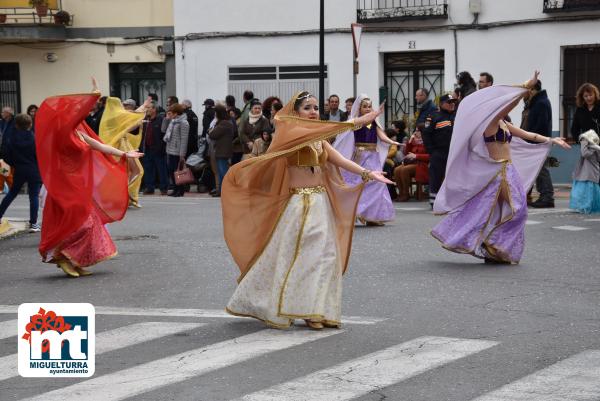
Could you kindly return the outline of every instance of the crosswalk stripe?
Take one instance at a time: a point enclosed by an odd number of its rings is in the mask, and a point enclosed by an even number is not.
[[[16,337],[17,336],[17,332],[18,320],[14,319],[16,320],[11,320],[0,322],[0,339],[3,339],[15,336]]]
[[[527,220],[526,223],[526,225],[535,225],[540,224],[543,222],[531,220]]]
[[[345,332],[341,330],[308,331],[304,330],[283,331],[266,329],[247,335],[167,357],[134,367],[91,379],[60,389],[41,394],[27,400],[50,401],[59,401],[75,399],[83,399],[89,401],[103,401],[120,400],[148,392],[157,388],[172,384],[269,353],[299,345]]]
[[[116,329],[98,333],[96,337],[95,355],[112,351],[177,333],[194,329],[206,325],[201,323],[161,322],[144,322],[125,326]],[[18,364],[17,353],[0,358],[0,380],[5,380],[18,375]]]
[[[305,401],[336,400],[350,400],[374,392],[398,382],[453,361],[481,351],[494,346],[498,342],[440,337],[422,337],[328,368],[289,382],[279,385],[242,397],[237,401],[284,401],[301,400]]]
[[[551,228],[556,229],[568,231],[581,231],[589,229],[590,228],[575,226],[569,225],[566,225],[562,226],[556,226]]]
[[[149,316],[178,317],[203,318],[216,318],[239,319],[248,319],[248,318],[230,315],[223,310],[199,309],[181,309],[159,308],[139,308],[117,307],[95,306],[95,311],[96,315],[114,315]],[[342,316],[342,323],[346,324],[361,325],[372,325],[387,320],[386,318],[355,316]],[[19,306],[11,305],[0,305],[0,313],[16,313]]]
[[[472,401],[552,401],[556,400],[565,401],[590,401],[599,399],[600,389],[600,351],[596,350],[582,352],[523,378],[477,398]]]

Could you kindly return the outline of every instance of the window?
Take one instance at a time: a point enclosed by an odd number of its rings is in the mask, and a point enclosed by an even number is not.
[[[20,86],[19,63],[0,63],[0,107],[5,107],[9,106],[13,108],[18,114],[21,109]]]

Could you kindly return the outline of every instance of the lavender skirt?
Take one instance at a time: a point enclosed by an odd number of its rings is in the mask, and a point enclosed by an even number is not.
[[[381,182],[369,181],[365,186],[358,204],[357,213],[357,218],[364,222],[381,223],[391,221],[395,218],[395,212],[387,186]],[[362,148],[356,148],[352,160],[367,170],[381,171],[380,158],[379,153],[375,150],[369,150]],[[362,181],[361,176],[342,170],[342,176],[348,185],[353,186],[360,184]]]
[[[439,240],[444,248],[457,253],[468,253],[480,258],[488,258],[502,262],[518,263],[522,255],[524,247],[524,229],[527,218],[526,196],[522,186],[520,178],[514,166],[509,162],[504,162],[500,171],[489,184],[485,187],[475,196],[458,208],[450,212],[431,232],[432,236]],[[507,194],[504,198],[501,193]]]

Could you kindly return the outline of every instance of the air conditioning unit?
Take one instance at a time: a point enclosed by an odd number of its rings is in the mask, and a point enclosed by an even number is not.
[[[175,46],[174,41],[164,41],[162,45],[157,46],[157,50],[160,55],[163,55],[170,56],[175,54]]]

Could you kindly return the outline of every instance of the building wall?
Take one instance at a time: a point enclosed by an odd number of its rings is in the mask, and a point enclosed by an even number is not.
[[[173,5],[171,0],[81,0],[62,0],[63,9],[74,15],[73,23],[73,28],[81,28],[86,27],[90,28],[121,27],[144,27],[173,26]]]
[[[109,63],[127,62],[163,62],[163,57],[158,55],[156,51],[156,45],[116,46],[114,55],[107,53],[106,46],[96,45],[87,43],[75,44],[57,44],[5,45],[0,46],[0,62],[18,62],[20,69],[21,101],[21,110],[25,110],[29,104],[40,104],[44,98],[58,94],[77,93],[90,91],[92,87],[90,77],[95,76],[103,94],[109,94]],[[57,61],[52,63],[45,61],[44,55],[50,51],[57,55]]]

